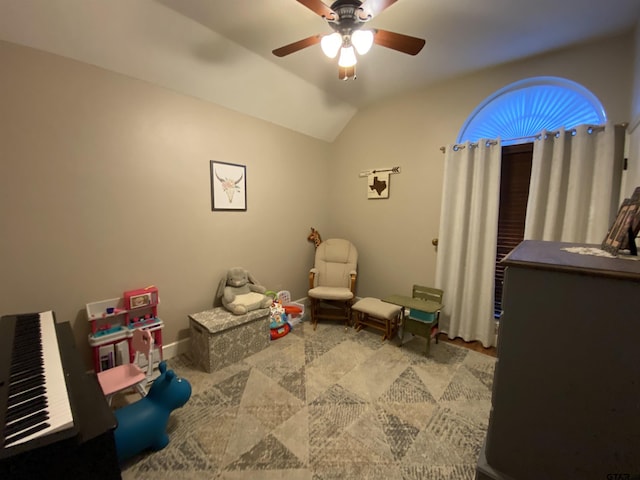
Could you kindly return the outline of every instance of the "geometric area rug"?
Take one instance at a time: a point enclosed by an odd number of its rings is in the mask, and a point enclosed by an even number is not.
[[[309,322],[301,322],[288,335],[274,341],[264,350],[214,373],[206,373],[193,366],[187,354],[170,359],[167,366],[191,382],[193,393],[188,403],[171,414],[168,429],[170,444],[161,451],[140,454],[121,467],[123,479],[129,479],[312,480],[373,479],[396,480],[472,480],[475,476],[475,469],[488,424],[495,358],[447,343],[432,343],[429,357],[424,356],[425,340],[417,336],[398,348],[398,339],[383,342],[378,331],[355,330],[333,322],[320,323],[315,332]],[[135,395],[114,398],[114,406],[136,400]]]

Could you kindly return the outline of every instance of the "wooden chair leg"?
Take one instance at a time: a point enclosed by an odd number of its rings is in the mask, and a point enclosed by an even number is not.
[[[348,303],[346,307],[346,314],[345,327],[352,326],[353,322],[352,321],[352,317],[353,313],[351,307],[351,303]]]
[[[316,299],[312,298],[311,301],[311,317],[313,329],[315,331],[317,327],[318,302]]]
[[[404,343],[404,340],[406,332],[406,323],[405,312],[404,307],[402,307],[399,316],[398,324],[398,328],[402,327],[402,334],[400,337],[400,342],[399,346],[402,347]]]
[[[392,339],[397,335],[399,326],[399,316],[397,316],[393,318],[391,328],[391,339]]]

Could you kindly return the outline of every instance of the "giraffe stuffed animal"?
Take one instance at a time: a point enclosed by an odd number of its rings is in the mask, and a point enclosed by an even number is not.
[[[307,240],[313,242],[316,249],[322,242],[322,240],[318,231],[311,227],[311,233],[308,235]]]

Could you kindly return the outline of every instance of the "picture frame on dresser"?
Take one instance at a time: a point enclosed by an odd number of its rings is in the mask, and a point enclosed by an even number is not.
[[[640,187],[636,187],[632,196],[623,200],[613,223],[601,245],[601,249],[613,255],[617,255],[619,250],[624,250],[629,249],[632,255],[637,255],[637,250],[635,244],[635,239],[640,231]]]
[[[246,173],[246,166],[242,165],[216,161],[211,160],[210,163],[211,197],[211,203],[212,211],[247,211]]]

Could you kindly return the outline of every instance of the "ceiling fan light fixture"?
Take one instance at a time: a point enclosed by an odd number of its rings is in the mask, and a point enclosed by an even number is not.
[[[420,38],[375,28],[366,30],[361,30],[367,22],[399,0],[334,0],[330,7],[326,4],[326,0],[298,0],[296,1],[324,19],[333,32],[326,35],[313,35],[273,50],[273,54],[278,57],[283,57],[319,43],[324,54],[331,59],[338,57],[338,75],[340,79],[356,78],[355,69],[359,55],[365,55],[372,47],[374,43],[380,46],[410,55],[417,55],[425,45],[425,40]]]
[[[358,30],[352,33],[351,40],[352,44],[360,55],[366,54],[371,48],[373,44],[374,36],[373,31],[369,30]]]
[[[331,34],[323,36],[321,40],[321,47],[325,55],[330,58],[335,58],[338,53],[343,42],[342,37],[339,33],[335,32]]]
[[[355,53],[354,48],[350,46],[351,47],[342,47],[338,63],[339,67],[351,67],[357,64],[357,59]]]

